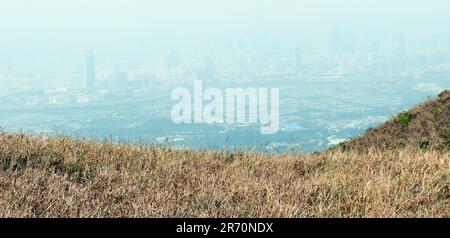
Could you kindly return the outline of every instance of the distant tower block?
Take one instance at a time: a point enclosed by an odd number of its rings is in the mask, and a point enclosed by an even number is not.
[[[85,59],[85,71],[86,75],[84,87],[88,90],[93,90],[95,87],[95,63],[94,54],[93,50],[89,50],[86,52]]]

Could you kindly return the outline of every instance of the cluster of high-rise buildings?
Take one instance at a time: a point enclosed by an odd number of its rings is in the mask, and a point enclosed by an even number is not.
[[[441,39],[439,44],[425,45],[416,38],[412,40],[400,34],[387,34],[373,35],[353,32],[349,30],[334,30],[324,34],[304,34],[300,37],[264,35],[262,31],[255,31],[261,36],[252,38],[241,37],[201,47],[196,51],[181,48],[151,53],[142,53],[140,60],[114,59],[103,56],[98,59],[98,53],[88,49],[82,58],[72,57],[68,59],[61,58],[56,65],[29,66],[21,66],[20,61],[8,61],[7,67],[0,67],[0,81],[3,85],[2,89],[19,90],[55,90],[60,94],[75,94],[78,102],[88,102],[96,95],[119,91],[148,90],[150,93],[153,88],[178,86],[191,82],[194,78],[212,82],[233,82],[267,80],[307,80],[374,79],[408,74],[411,78],[438,77],[446,77],[450,75],[450,43],[446,43],[446,38]],[[67,102],[53,95],[47,102]],[[31,102],[36,103],[35,97]]]

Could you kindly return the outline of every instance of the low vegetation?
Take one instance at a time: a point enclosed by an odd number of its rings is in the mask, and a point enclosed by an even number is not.
[[[71,140],[67,138],[52,138],[19,134],[0,134],[0,217],[450,217],[450,177],[449,126],[449,93],[445,92],[438,99],[426,103],[410,111],[411,119],[403,129],[403,120],[398,117],[378,128],[371,130],[364,136],[357,138],[329,151],[307,155],[266,155],[250,152],[223,152],[176,150],[164,147],[160,148]]]
[[[409,111],[401,113],[389,121],[377,128],[368,131],[365,135],[343,143],[339,147],[344,149],[363,150],[374,148],[382,150],[404,148],[419,148],[434,149],[440,151],[450,150],[450,91],[445,91],[439,95],[437,99],[426,102]]]

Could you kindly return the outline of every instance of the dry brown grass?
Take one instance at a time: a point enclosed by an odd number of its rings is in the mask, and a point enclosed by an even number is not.
[[[450,153],[441,151],[404,149],[382,151],[373,149],[365,153],[332,151],[306,156],[283,155],[273,156],[242,152],[228,153],[181,151],[164,148],[154,148],[135,146],[122,146],[70,140],[65,138],[45,138],[21,135],[0,134],[0,217],[448,217],[450,213]]]
[[[265,155],[248,152],[234,152],[188,151],[127,145],[75,141],[65,138],[47,138],[20,134],[8,135],[0,132],[0,217],[450,217],[450,92],[443,92],[438,98],[400,115],[378,128],[371,130],[365,135],[345,143],[326,152],[309,155]]]
[[[364,135],[342,144],[340,146],[345,149],[351,149],[364,150],[368,148],[376,148],[384,150],[389,149],[395,149],[408,147],[419,148],[430,148],[440,150],[450,150],[450,91],[445,91],[437,98],[426,102],[416,107],[409,111],[400,114],[384,124],[377,128],[370,130]]]

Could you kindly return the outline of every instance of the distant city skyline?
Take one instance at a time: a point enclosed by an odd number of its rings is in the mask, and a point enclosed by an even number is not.
[[[360,134],[369,127],[376,126],[395,114],[450,87],[450,30],[449,23],[450,2],[439,0],[432,0],[424,2],[375,0],[317,0],[313,1],[283,0],[216,1],[202,0],[183,1],[105,0],[50,0],[32,1],[17,0],[3,2],[0,11],[0,101],[0,125],[11,131],[50,132],[57,129],[70,136],[100,138],[110,136],[119,141],[136,140],[159,143],[167,138],[179,146],[205,147],[212,146],[231,146],[263,144],[266,149],[286,150],[291,147],[307,150],[324,149],[343,140]],[[273,136],[261,136],[252,125],[174,125],[170,119],[170,91],[178,87],[190,88],[196,79],[201,80],[207,88],[280,88],[280,130]]]

